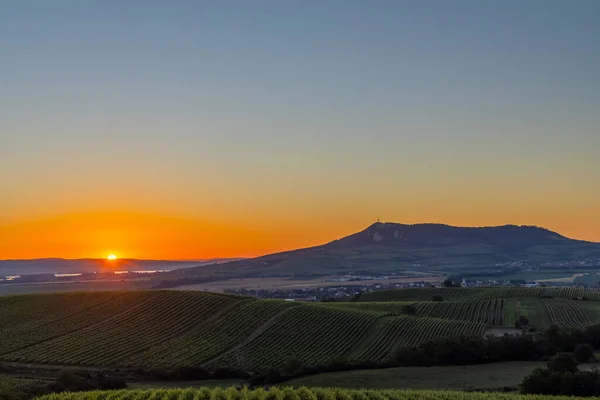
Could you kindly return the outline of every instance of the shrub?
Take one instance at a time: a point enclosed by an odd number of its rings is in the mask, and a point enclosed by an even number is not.
[[[216,387],[211,393],[211,395],[210,400],[228,400],[226,392],[220,387]]]
[[[573,372],[563,371],[553,371],[546,369],[538,368],[530,375],[525,378],[521,385],[521,394],[528,394],[558,395],[581,396],[596,396],[600,395],[600,372],[596,371],[577,371]]]
[[[309,389],[306,387],[302,387],[297,390],[297,394],[299,398],[299,400],[317,400],[317,396]]]
[[[283,389],[283,400],[300,400],[299,396],[293,388],[288,387],[288,388]]]
[[[526,317],[521,315],[515,323],[515,328],[524,328],[528,326],[529,325],[529,321]]]
[[[272,387],[274,388],[270,388],[270,389],[267,393],[265,400],[283,400],[284,395],[282,391],[276,387]]]
[[[209,371],[199,366],[183,366],[178,368],[177,374],[181,380],[201,380],[210,379],[211,375]]]
[[[590,359],[594,356],[594,352],[592,348],[589,344],[578,344],[574,349],[574,356],[576,360],[580,363],[584,363],[590,361]]]
[[[287,360],[286,361],[283,366],[282,369],[283,374],[288,375],[292,375],[292,376],[297,374],[303,369],[304,365],[300,360],[294,357],[292,357]]]
[[[578,363],[575,357],[572,353],[563,353],[565,352],[557,354],[550,359],[547,364],[548,370],[555,372],[576,372]]]
[[[443,301],[443,297],[439,295],[436,295],[432,296],[432,301],[437,302],[441,302]]]

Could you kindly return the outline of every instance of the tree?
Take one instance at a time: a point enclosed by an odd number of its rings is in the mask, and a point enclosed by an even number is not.
[[[451,281],[453,280],[447,279],[443,281],[443,286],[446,287],[453,287],[455,286],[453,282]]]
[[[528,326],[529,324],[529,320],[525,316],[521,315],[515,323],[515,327],[518,328],[524,328]]]
[[[550,359],[547,364],[548,369],[553,372],[575,372],[579,369],[577,367],[578,363],[573,353],[567,353],[563,352],[557,354]]]
[[[304,365],[300,360],[294,357],[291,357],[287,359],[282,368],[282,372],[286,375],[294,376],[298,373],[303,369]]]
[[[576,360],[580,363],[584,363],[589,361],[593,356],[594,352],[592,348],[589,344],[578,344],[574,349],[574,356]]]
[[[441,302],[443,301],[443,297],[439,295],[436,295],[432,296],[432,301],[437,302]]]

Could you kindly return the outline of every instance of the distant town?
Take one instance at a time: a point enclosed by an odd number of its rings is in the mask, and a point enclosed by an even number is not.
[[[268,299],[285,299],[289,301],[330,301],[352,297],[364,292],[369,292],[394,289],[410,288],[440,287],[444,284],[435,284],[425,281],[400,283],[396,282],[384,283],[365,283],[371,280],[389,280],[389,276],[346,276],[334,279],[337,283],[347,282],[366,281],[361,285],[345,285],[327,286],[287,289],[248,289],[244,288],[226,289],[225,292],[235,294]],[[445,283],[460,287],[492,287],[496,286],[513,287],[557,287],[574,286],[600,289],[600,282],[593,285],[585,284],[575,284],[571,282],[544,282],[513,280],[498,280],[494,279],[482,280],[461,279],[460,281],[454,281]],[[600,281],[600,272],[596,272],[598,279]]]

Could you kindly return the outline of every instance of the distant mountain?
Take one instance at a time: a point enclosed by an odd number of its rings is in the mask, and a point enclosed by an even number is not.
[[[178,275],[193,276],[245,277],[270,276],[308,276],[351,273],[385,273],[403,271],[438,272],[453,273],[467,271],[470,277],[476,275],[475,270],[486,274],[494,270],[501,274],[510,264],[524,265],[530,270],[541,264],[571,260],[597,259],[600,266],[600,244],[571,239],[542,227],[509,225],[492,227],[458,227],[440,224],[416,224],[412,225],[378,222],[359,232],[319,246],[267,255],[257,258],[227,263],[211,267],[194,268],[183,271]]]
[[[541,227],[508,225],[492,227],[459,227],[440,224],[418,224],[410,225],[395,223],[387,223],[377,222],[360,232],[332,242],[323,247],[328,248],[347,248],[377,244],[392,246],[445,246],[483,244],[505,246],[525,246],[550,245],[570,243],[586,243],[578,240],[569,239],[559,234]]]

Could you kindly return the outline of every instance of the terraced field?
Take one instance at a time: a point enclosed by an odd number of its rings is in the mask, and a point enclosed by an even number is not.
[[[600,321],[600,301],[575,300],[594,296],[579,289],[495,288],[431,288],[364,293],[357,302],[305,303],[255,299],[236,296],[188,291],[158,291],[46,294],[0,297],[0,360],[39,364],[120,367],[168,367],[202,365],[209,367],[230,366],[254,371],[280,366],[293,356],[306,364],[326,363],[336,359],[379,361],[389,359],[398,348],[415,345],[441,337],[480,336],[490,329],[513,326],[519,315],[527,316],[533,326],[542,329],[554,324],[571,328],[583,327]],[[434,296],[441,296],[443,301],[431,301]],[[397,299],[384,302],[377,299]]]

